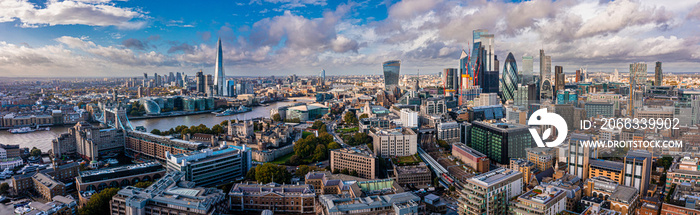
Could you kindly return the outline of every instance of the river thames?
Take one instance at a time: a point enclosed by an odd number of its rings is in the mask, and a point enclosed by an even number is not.
[[[270,117],[270,110],[274,108],[286,106],[298,102],[311,102],[315,99],[308,97],[291,98],[287,101],[272,103],[267,106],[261,106],[253,107],[251,112],[222,117],[217,117],[213,114],[209,113],[203,114],[182,116],[163,118],[159,118],[131,120],[132,126],[144,126],[149,132],[153,129],[168,130],[179,125],[184,125],[188,126],[204,124],[208,127],[218,124],[227,119],[247,119],[263,117]],[[23,148],[29,148],[36,147],[44,152],[52,148],[52,140],[62,133],[66,133],[71,126],[54,126],[48,131],[40,131],[22,134],[12,134],[5,130],[0,131],[0,144],[18,144]]]

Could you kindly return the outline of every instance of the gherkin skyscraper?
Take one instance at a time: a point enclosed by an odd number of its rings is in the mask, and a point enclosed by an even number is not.
[[[218,96],[223,96],[225,91],[225,87],[224,82],[225,76],[223,64],[223,54],[221,42],[221,40],[219,37],[218,42],[217,55],[216,59],[215,72],[214,87],[215,89],[213,93]]]
[[[501,86],[502,95],[501,98],[503,103],[514,98],[515,91],[517,90],[517,84],[521,82],[517,74],[518,69],[517,68],[516,61],[512,53],[509,53],[505,61],[500,87]]]

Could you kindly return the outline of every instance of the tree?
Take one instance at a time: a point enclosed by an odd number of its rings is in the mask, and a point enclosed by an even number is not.
[[[35,147],[33,147],[30,152],[30,156],[40,156],[42,154],[41,150]]]
[[[306,137],[306,138],[298,140],[293,146],[295,155],[305,158],[311,156],[311,155],[314,150],[316,146],[314,145],[316,145],[312,139],[315,139],[315,137],[311,135],[310,135]]]
[[[218,125],[214,125],[211,130],[215,134],[221,134],[225,133],[224,128],[220,125],[216,124]]]
[[[657,166],[661,166],[664,167],[664,170],[667,171],[673,162],[674,159],[670,156],[663,156],[663,157],[657,160]]]
[[[157,135],[161,135],[163,133],[158,129],[152,129],[152,131],[150,133]]]
[[[342,170],[340,170],[342,171],[339,173],[344,174],[348,175],[349,173],[348,169],[344,169]]]
[[[8,183],[3,183],[1,184],[0,185],[0,194],[3,194],[4,195],[8,193],[9,188],[10,188]]]
[[[329,143],[327,148],[329,149],[327,150],[332,150],[341,148],[340,144],[336,142],[331,142],[332,143]]]
[[[359,120],[360,118],[360,120],[365,118],[369,118],[368,114],[365,113],[365,114],[360,115]]]
[[[301,164],[301,160],[300,157],[296,155],[292,155],[289,160],[286,161],[285,164],[286,165],[294,166],[299,164],[300,162]]]
[[[152,185],[154,183],[151,181],[141,181],[143,182],[139,182],[134,185],[135,187],[142,188],[146,188]]]
[[[349,175],[354,176],[356,176],[357,178],[358,174],[356,170],[353,170],[349,172]]]
[[[325,123],[321,122],[323,121],[317,120],[316,120],[311,127],[313,129],[320,129],[321,127],[325,127]]]
[[[265,163],[256,167],[256,181],[260,183],[266,184],[271,182],[282,183],[290,183],[291,179],[291,175],[286,169],[286,167],[277,165],[270,163]]]
[[[358,120],[357,117],[354,112],[350,111],[348,111],[345,115],[343,119],[347,124],[356,125],[358,124]]]
[[[313,171],[314,169],[311,167],[307,165],[300,165],[295,173],[296,176],[301,178],[302,177],[303,177],[309,172]]]
[[[282,121],[281,117],[279,113],[277,113],[273,115],[272,118],[274,121],[278,122]]]
[[[110,207],[109,202],[112,198],[119,190],[119,188],[107,188],[96,194],[92,195],[90,199],[79,211],[81,215],[105,214],[110,214]]]
[[[335,169],[331,172],[334,174],[339,174],[340,172],[340,170],[339,169]]]
[[[314,161],[318,161],[325,160],[327,156],[326,157],[327,150],[324,144],[318,144],[315,149],[313,159]]]
[[[246,174],[246,178],[249,180],[255,180],[256,178],[256,168],[251,168]]]

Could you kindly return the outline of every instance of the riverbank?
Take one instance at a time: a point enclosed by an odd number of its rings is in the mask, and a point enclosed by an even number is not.
[[[215,112],[217,110],[207,110],[203,111],[198,111],[186,112],[172,113],[156,115],[142,116],[128,116],[129,120],[149,119],[159,118],[174,117],[182,116],[195,115],[196,115]]]

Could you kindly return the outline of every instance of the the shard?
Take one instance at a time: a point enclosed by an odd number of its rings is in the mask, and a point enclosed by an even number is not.
[[[224,88],[224,84],[225,76],[223,64],[223,54],[221,40],[219,37],[218,42],[217,55],[216,60],[214,85],[215,91],[214,93],[218,96],[223,96],[224,92],[225,92]]]

